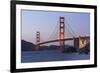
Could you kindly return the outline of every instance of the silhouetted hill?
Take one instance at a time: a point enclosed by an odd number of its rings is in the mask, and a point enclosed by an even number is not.
[[[50,50],[54,50],[59,49],[59,46],[55,45],[51,45],[47,48]]]
[[[55,45],[51,45],[49,46],[40,46],[39,50],[41,51],[42,50],[59,50],[60,48],[60,46]],[[72,46],[68,45],[65,45],[64,51],[62,52],[66,53],[77,52],[77,49]]]
[[[24,40],[21,40],[21,47],[22,51],[34,51],[35,49],[35,45],[31,43]]]
[[[58,46],[54,45],[49,45],[51,46],[40,46],[39,50],[53,50],[58,49]]]
[[[22,49],[20,50],[25,51],[35,51],[35,45],[32,43],[28,42],[24,40],[21,40],[21,47]],[[51,45],[49,46],[40,46],[38,49],[38,51],[47,50],[57,50],[58,49],[59,51],[60,47],[60,46],[55,45]],[[72,46],[67,45],[66,44],[63,52],[68,52],[68,53],[72,52],[76,52],[77,49]]]
[[[48,46],[40,46],[38,50],[42,51],[43,50],[47,50],[48,48]]]
[[[68,53],[77,52],[77,48],[74,47],[70,45],[65,45],[65,49],[64,49],[63,53]]]

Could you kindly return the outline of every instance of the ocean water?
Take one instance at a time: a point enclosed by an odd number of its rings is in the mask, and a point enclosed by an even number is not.
[[[81,53],[83,54],[77,53],[62,53],[58,50],[44,50],[40,51],[22,51],[21,56],[21,62],[24,63],[38,62],[42,62],[53,61],[68,61],[71,60],[69,61],[74,60],[89,60],[90,59],[90,55],[88,54]]]

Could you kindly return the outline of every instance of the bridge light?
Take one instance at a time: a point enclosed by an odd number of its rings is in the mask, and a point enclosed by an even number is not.
[[[61,29],[61,32],[64,32],[64,29]]]
[[[64,35],[62,34],[60,39],[64,39]]]

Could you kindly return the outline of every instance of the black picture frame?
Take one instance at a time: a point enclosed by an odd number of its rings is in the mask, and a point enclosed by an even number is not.
[[[11,15],[10,13],[11,17],[11,20],[10,18],[11,22],[11,29],[10,27],[11,31],[10,29],[11,36],[10,34],[10,39],[11,43],[10,41],[11,45],[10,43],[11,48],[11,52],[10,50],[11,54],[10,55],[11,59],[10,64],[11,64],[10,68],[11,70],[9,71],[14,72],[22,72],[37,71],[41,71],[50,70],[54,70],[69,69],[73,69],[86,68],[97,67],[97,6],[93,5],[85,5],[73,4],[69,4],[55,3],[41,2],[26,1],[11,1]],[[20,69],[16,69],[16,6],[17,4],[22,5],[32,5],[45,6],[60,7],[67,7],[76,8],[80,8],[93,9],[94,11],[94,64],[79,65],[67,66],[62,66],[52,67],[48,67],[34,68],[28,68]]]

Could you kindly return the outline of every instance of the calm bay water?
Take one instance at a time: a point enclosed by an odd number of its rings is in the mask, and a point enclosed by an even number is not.
[[[69,61],[74,60],[86,60],[90,59],[90,55],[89,54],[85,54],[73,53],[62,53],[58,50],[44,50],[42,51],[22,51],[21,56],[21,62],[24,63],[28,62],[26,63],[30,62],[28,63],[33,62],[39,62],[52,61],[67,61],[71,60]]]

